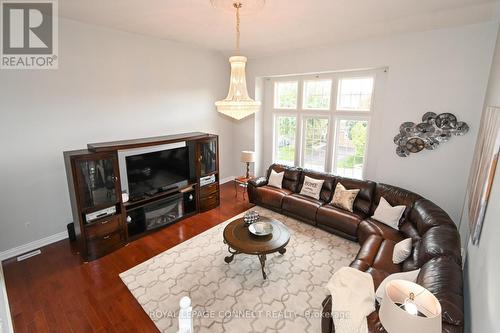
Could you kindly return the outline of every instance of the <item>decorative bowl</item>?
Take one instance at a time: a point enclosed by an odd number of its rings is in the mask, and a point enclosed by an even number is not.
[[[243,217],[245,223],[247,226],[258,221],[260,218],[260,216],[258,212],[256,211],[250,211],[246,213],[245,212],[244,219]]]
[[[251,224],[248,228],[251,233],[257,236],[266,236],[272,234],[273,228],[271,224],[267,222],[256,222]]]

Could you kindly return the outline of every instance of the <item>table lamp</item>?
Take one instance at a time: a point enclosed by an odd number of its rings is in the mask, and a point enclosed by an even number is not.
[[[415,283],[404,280],[391,280],[386,286],[379,312],[380,321],[385,329],[389,333],[442,333],[441,305],[433,294],[423,287]]]
[[[255,162],[255,152],[251,151],[242,151],[241,154],[241,162],[246,163],[246,178],[249,178],[250,164]]]

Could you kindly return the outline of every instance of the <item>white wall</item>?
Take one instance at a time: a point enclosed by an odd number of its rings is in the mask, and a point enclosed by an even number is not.
[[[466,333],[500,332],[498,316],[498,309],[500,309],[500,288],[498,284],[500,269],[498,257],[500,250],[500,243],[497,238],[500,233],[499,217],[500,213],[500,168],[497,167],[496,173],[479,243],[476,247],[469,243],[467,250],[467,256],[465,270],[465,287]],[[489,83],[487,97],[484,105],[500,107],[500,35],[499,33]],[[468,236],[468,221],[465,217],[462,223],[462,237]]]
[[[458,223],[462,207],[468,173],[487,84],[496,37],[497,23],[487,23],[477,25],[409,34],[349,43],[328,47],[297,51],[270,57],[249,60],[249,88],[254,86],[252,79],[267,76],[368,68],[389,67],[385,82],[385,94],[382,105],[377,105],[372,124],[367,171],[368,177],[376,181],[397,185],[414,191],[434,201],[449,213],[454,220]],[[472,130],[465,137],[455,137],[435,151],[425,151],[407,158],[401,158],[396,155],[393,138],[402,122],[409,121],[417,122],[426,111],[455,113],[459,119],[467,122]],[[252,147],[256,133],[262,133],[260,121],[256,124],[255,117],[250,117],[234,127],[235,145],[235,154],[240,150]],[[253,146],[261,154],[264,146],[272,142],[263,142]],[[260,114],[257,119],[264,118]]]
[[[220,116],[215,110],[213,102],[226,96],[229,71],[227,60],[219,54],[175,43],[83,24],[67,20],[60,20],[60,65],[57,71],[0,71],[0,140],[2,147],[0,181],[0,252],[65,230],[66,224],[72,221],[62,151],[85,148],[87,143],[92,142],[144,137],[194,131],[204,131],[220,135],[221,178],[233,175],[232,122]],[[28,228],[24,227],[27,222],[32,225]]]

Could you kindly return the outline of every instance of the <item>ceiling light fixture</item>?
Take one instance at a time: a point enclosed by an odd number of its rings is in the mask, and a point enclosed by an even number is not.
[[[218,112],[238,120],[242,119],[258,111],[260,108],[261,103],[250,98],[247,91],[245,67],[246,67],[247,58],[240,55],[240,10],[243,6],[243,2],[233,2],[232,5],[236,11],[236,56],[231,56],[229,60],[231,67],[230,82],[229,91],[227,97],[223,100],[215,102]],[[212,4],[218,8],[217,0],[212,0]]]

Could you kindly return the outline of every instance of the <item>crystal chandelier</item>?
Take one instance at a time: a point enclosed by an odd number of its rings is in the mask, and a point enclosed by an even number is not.
[[[253,100],[249,97],[247,89],[245,68],[246,66],[247,58],[239,55],[240,53],[240,10],[242,7],[242,3],[236,2],[232,4],[236,11],[236,51],[238,55],[230,57],[229,60],[231,67],[230,82],[229,91],[227,97],[223,100],[215,102],[218,112],[238,120],[242,119],[258,111],[261,103]]]

